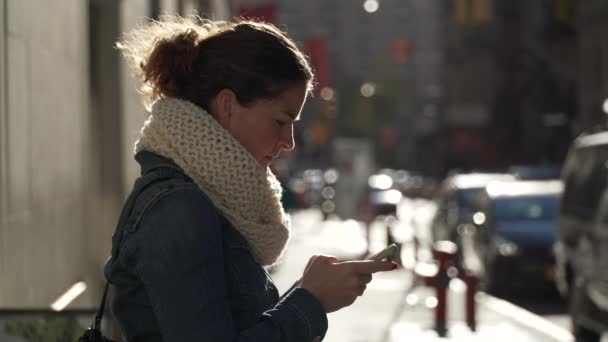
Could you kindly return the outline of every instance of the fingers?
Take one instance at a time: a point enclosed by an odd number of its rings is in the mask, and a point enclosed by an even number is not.
[[[309,261],[309,265],[313,260],[315,261],[319,261],[324,263],[327,264],[337,263],[339,261],[337,257],[328,255],[314,255]]]
[[[357,295],[360,296],[362,296],[364,293],[366,289],[366,285],[365,284],[361,284],[363,285],[360,285],[358,290],[359,290]]]
[[[372,279],[372,275],[370,274],[363,274],[359,275],[360,282],[363,284],[368,284]]]
[[[329,264],[334,264],[340,261],[339,260],[337,257],[333,256],[323,256],[321,257],[325,258],[325,262]]]
[[[372,275],[370,274],[360,274],[359,276],[358,274],[357,291],[358,289],[357,294],[358,296],[362,296],[366,289],[366,284],[370,283],[372,279]]]

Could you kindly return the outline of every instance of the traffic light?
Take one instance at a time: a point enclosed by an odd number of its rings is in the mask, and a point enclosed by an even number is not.
[[[390,47],[390,52],[391,58],[395,63],[399,64],[403,64],[407,62],[409,57],[411,45],[409,40],[403,38],[401,39],[396,39],[391,42]]]
[[[312,136],[312,140],[315,145],[322,145],[326,143],[328,139],[329,135],[327,124],[327,122],[323,121],[317,121],[312,124],[311,130]]]

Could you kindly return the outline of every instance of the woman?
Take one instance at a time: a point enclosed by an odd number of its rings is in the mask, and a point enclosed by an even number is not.
[[[271,25],[247,21],[228,23],[166,17],[129,33],[119,45],[142,81],[151,112],[135,148],[135,158],[141,165],[142,173],[123,211],[113,242],[113,253],[105,268],[105,275],[114,287],[113,311],[128,341],[321,341],[327,329],[327,314],[349,305],[363,293],[372,273],[397,268],[395,263],[369,261],[341,262],[330,256],[312,256],[300,280],[281,297],[264,268],[278,262],[289,237],[289,220],[280,204],[281,187],[267,166],[283,151],[293,149],[293,126],[312,87],[313,75],[305,57],[291,40]]]

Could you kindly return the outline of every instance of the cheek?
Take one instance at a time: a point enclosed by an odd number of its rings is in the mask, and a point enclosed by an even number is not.
[[[253,155],[256,159],[261,158],[271,153],[281,131],[275,127],[272,123],[268,124],[262,124],[258,122],[251,122],[249,123],[245,123],[233,131],[233,135],[249,153]]]
[[[259,149],[263,149],[265,153],[269,153],[270,151],[278,141],[280,133],[280,129],[276,127],[276,125],[272,124],[265,127],[261,127],[254,133],[255,137],[255,141],[254,143]]]

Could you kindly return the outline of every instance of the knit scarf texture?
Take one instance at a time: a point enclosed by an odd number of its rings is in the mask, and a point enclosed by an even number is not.
[[[282,191],[281,185],[269,168],[262,167],[246,149],[205,110],[191,102],[174,98],[162,98],[155,102],[149,116],[141,130],[141,135],[135,146],[135,153],[143,150],[155,153],[172,160],[183,170],[210,199],[214,205],[245,239],[256,261],[264,266],[275,264],[279,261],[290,235],[290,221],[280,202]]]

